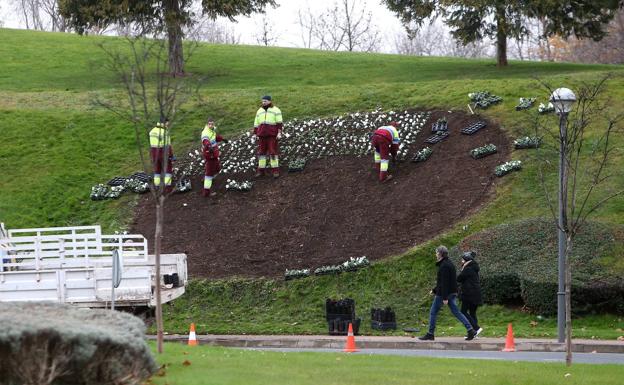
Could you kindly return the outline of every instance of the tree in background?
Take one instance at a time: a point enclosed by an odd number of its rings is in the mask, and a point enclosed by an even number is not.
[[[79,33],[85,33],[95,27],[107,26],[113,24],[127,25],[134,24],[143,36],[166,36],[168,43],[168,53],[169,71],[173,76],[184,74],[184,58],[182,41],[184,36],[184,28],[195,24],[197,15],[192,11],[193,0],[59,0],[60,13],[68,20],[69,25]],[[201,13],[213,20],[220,16],[235,21],[235,17],[240,15],[249,16],[254,13],[263,12],[267,5],[276,6],[275,0],[201,0]]]
[[[54,31],[64,32],[68,29],[65,19],[60,14],[58,4],[59,0],[12,0],[18,16],[24,23],[27,29]]]
[[[433,22],[417,29],[411,34],[404,32],[396,36],[394,42],[396,50],[399,54],[421,56],[445,56],[469,58],[473,58],[486,57],[490,56],[489,42],[485,40],[476,41],[468,44],[462,44],[455,39],[444,26],[436,22]]]
[[[300,10],[298,20],[301,30],[302,43],[305,48],[315,48],[324,50],[337,51],[341,50],[371,52],[377,51],[381,42],[380,33],[375,24],[372,12],[367,10],[366,3],[356,6],[358,2],[351,0],[341,0],[319,14],[315,14],[308,8],[305,12]]]
[[[507,39],[512,38],[518,39],[528,34],[526,20],[530,18],[543,18],[546,22],[544,26],[544,36],[558,35],[566,37],[589,38],[599,40],[605,35],[604,26],[613,18],[615,10],[623,6],[622,0],[580,0],[571,2],[562,0],[399,0],[383,0],[384,4],[400,18],[409,33],[414,33],[414,28],[418,28],[427,20],[433,20],[439,17],[452,29],[451,34],[465,44],[481,40],[487,37],[496,41],[497,55],[497,66],[502,67],[507,66]]]
[[[270,18],[269,19],[265,13],[257,23],[257,31],[255,35],[256,42],[261,45],[267,46],[271,46],[277,42],[278,36],[275,30],[275,25]]]

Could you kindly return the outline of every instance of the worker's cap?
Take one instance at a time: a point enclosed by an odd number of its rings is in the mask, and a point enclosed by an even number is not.
[[[261,100],[272,101],[272,97],[269,95],[265,95],[261,98],[263,99]]]
[[[469,252],[464,252],[462,255],[462,259],[466,261],[473,261],[476,256],[476,252],[474,251],[467,251]]]
[[[397,128],[399,126],[397,122],[395,121],[391,121],[389,124],[389,125],[394,127]]]
[[[214,124],[214,118],[210,117],[208,117],[206,121],[207,122],[213,122]]]

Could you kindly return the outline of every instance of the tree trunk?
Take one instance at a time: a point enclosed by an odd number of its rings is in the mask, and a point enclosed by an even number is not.
[[[571,309],[571,287],[572,283],[571,274],[571,267],[570,258],[572,247],[572,238],[568,233],[566,238],[565,279],[565,309],[566,317],[565,315],[566,338],[566,365],[571,367],[572,361],[572,357],[571,340],[572,332]]]
[[[165,18],[168,40],[168,53],[169,71],[172,76],[184,75],[184,62],[182,38],[183,34],[181,26],[181,14],[178,0],[167,0],[163,2],[165,9]]]
[[[156,311],[157,341],[157,345],[158,353],[163,353],[163,340],[164,328],[162,314],[161,291],[160,279],[161,246],[162,230],[164,218],[164,205],[165,197],[162,188],[157,192],[156,203],[156,215],[155,238],[155,244],[154,248],[155,258],[155,277],[154,282],[155,286],[156,306],[155,313]]]
[[[498,6],[496,15],[497,25],[497,67],[505,67],[508,65],[507,56],[507,24],[505,16],[505,11],[504,6],[502,7]]]

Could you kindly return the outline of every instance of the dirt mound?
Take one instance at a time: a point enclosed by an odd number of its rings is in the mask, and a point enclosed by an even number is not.
[[[163,249],[166,253],[185,252],[188,256],[188,268],[191,277],[281,276],[285,269],[314,268],[324,265],[340,263],[352,257],[365,256],[374,260],[397,254],[440,233],[486,201],[495,179],[494,167],[508,159],[510,144],[499,127],[491,123],[473,135],[460,135],[459,130],[480,119],[457,112],[451,113],[434,112],[416,138],[413,152],[426,146],[423,141],[431,135],[430,124],[443,116],[447,117],[451,135],[439,143],[430,146],[434,152],[425,163],[404,162],[391,169],[394,179],[386,184],[380,184],[373,170],[372,156],[363,158],[336,156],[310,161],[303,172],[286,174],[276,181],[268,178],[256,181],[252,190],[246,193],[225,191],[225,176],[216,178],[217,197],[212,200],[201,197],[202,178],[193,179],[194,190],[189,193],[174,195],[167,200]],[[131,231],[146,235],[152,246],[155,216],[151,198],[146,195],[138,205]],[[469,150],[493,142],[498,148],[498,153],[478,160],[472,160]]]

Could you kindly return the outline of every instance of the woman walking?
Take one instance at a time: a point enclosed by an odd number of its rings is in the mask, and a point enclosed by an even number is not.
[[[479,274],[479,265],[475,260],[476,254],[473,250],[462,254],[462,264],[460,273],[457,278],[457,282],[460,284],[459,297],[462,302],[461,307],[461,312],[469,321],[478,336],[484,330],[478,325],[477,310],[478,306],[482,304],[482,298]]]

